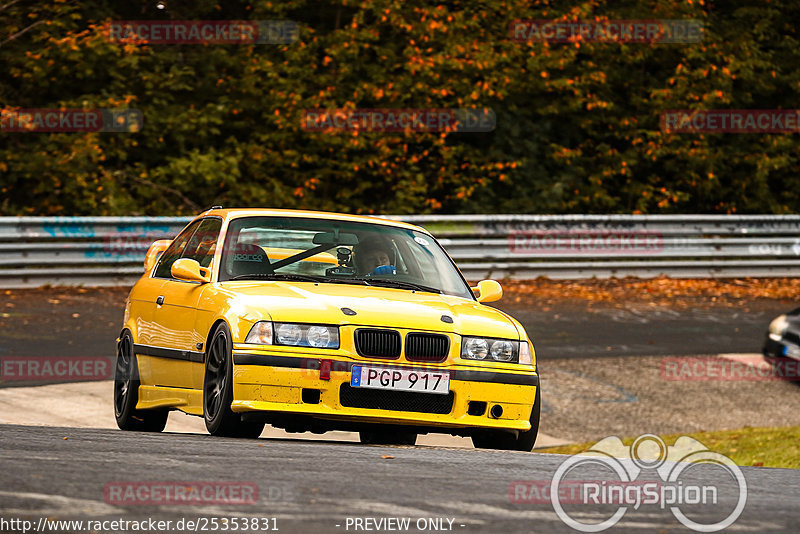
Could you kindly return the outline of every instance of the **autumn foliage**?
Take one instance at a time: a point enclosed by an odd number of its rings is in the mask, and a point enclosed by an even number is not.
[[[705,308],[710,306],[739,308],[743,305],[763,300],[782,300],[789,309],[795,305],[800,288],[800,278],[685,279],[658,277],[650,279],[627,278],[619,279],[553,280],[545,278],[526,281],[504,280],[503,285],[505,296],[512,302],[536,302],[546,306],[558,302],[573,301],[591,305],[602,303],[625,307],[634,302],[641,305],[658,306],[672,309]]]
[[[144,113],[144,129],[137,133],[0,133],[0,215],[187,214],[212,205],[302,208],[369,213],[786,213],[800,208],[800,173],[797,134],[675,134],[660,131],[660,113],[672,109],[797,109],[800,90],[799,4],[788,0],[712,2],[700,0],[652,2],[471,1],[427,2],[419,0],[197,1],[134,2],[44,0],[40,2],[4,2],[0,7],[0,108],[137,108]],[[289,44],[208,44],[154,45],[111,42],[102,30],[111,20],[292,20],[298,23],[299,41]],[[310,131],[301,125],[306,109],[491,108],[496,115],[497,127],[489,133]],[[509,24],[517,19],[564,20],[696,19],[706,31],[700,43],[519,42],[509,36]]]

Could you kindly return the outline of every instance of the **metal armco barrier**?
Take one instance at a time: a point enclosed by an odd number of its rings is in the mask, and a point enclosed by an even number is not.
[[[418,215],[386,217],[423,226],[437,237],[469,279],[496,278],[528,279],[543,276],[562,279],[665,276],[687,278],[728,277],[800,276],[800,216],[732,215]],[[186,217],[0,217],[0,287],[36,287],[44,285],[78,285],[95,286],[130,285],[141,275],[144,254],[152,241],[175,236],[191,219]]]

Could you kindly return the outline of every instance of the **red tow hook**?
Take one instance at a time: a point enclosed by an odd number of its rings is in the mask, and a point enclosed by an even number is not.
[[[332,363],[331,360],[320,360],[320,380],[330,380],[331,366]]]

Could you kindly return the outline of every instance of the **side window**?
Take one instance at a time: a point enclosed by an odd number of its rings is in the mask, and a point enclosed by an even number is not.
[[[154,277],[161,278],[171,278],[171,267],[174,262],[180,258],[185,248],[191,237],[202,221],[198,220],[193,223],[182,232],[163,253],[154,274]]]
[[[217,218],[208,218],[203,220],[188,242],[182,253],[182,258],[189,258],[198,261],[201,267],[208,268],[213,258],[222,223],[221,219]]]

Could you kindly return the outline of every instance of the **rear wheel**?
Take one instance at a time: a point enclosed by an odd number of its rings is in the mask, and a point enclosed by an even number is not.
[[[387,428],[372,429],[359,432],[360,441],[364,444],[389,445],[416,445],[417,433],[410,431],[400,431],[394,430],[389,427]]]
[[[529,452],[533,450],[538,433],[541,408],[541,403],[540,386],[537,386],[535,400],[530,418],[531,427],[529,431],[521,432],[516,436],[510,432],[498,431],[480,431],[472,436],[472,441],[475,448],[506,450],[513,450]]]
[[[206,358],[203,397],[204,418],[207,430],[213,435],[218,436],[249,438],[258,438],[263,431],[265,423],[242,422],[240,415],[233,412],[231,406],[233,397],[232,346],[230,331],[226,323],[221,323],[214,332],[208,347]]]
[[[168,417],[168,411],[163,409],[153,410],[137,410],[139,382],[138,366],[133,347],[133,341],[130,332],[126,330],[122,335],[118,344],[114,388],[114,400],[115,416],[118,427],[123,430],[153,432],[160,432],[164,430]]]

